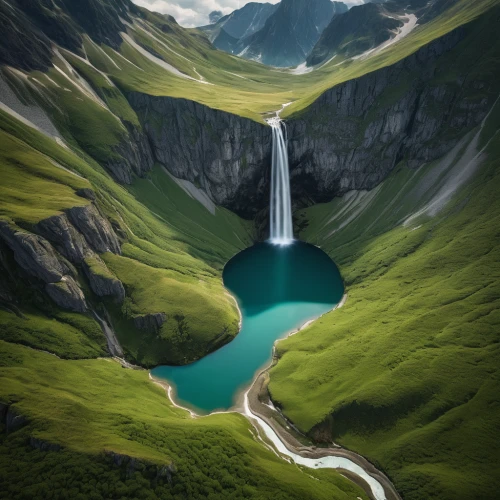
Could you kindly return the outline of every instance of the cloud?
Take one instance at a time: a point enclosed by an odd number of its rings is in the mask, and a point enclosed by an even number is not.
[[[208,16],[210,12],[217,10],[221,11],[226,15],[239,8],[243,7],[248,1],[242,0],[132,0],[138,5],[157,12],[174,16],[178,23],[185,27],[192,27],[205,25],[209,23]],[[278,3],[278,0],[251,0],[263,3],[267,1],[270,3]]]

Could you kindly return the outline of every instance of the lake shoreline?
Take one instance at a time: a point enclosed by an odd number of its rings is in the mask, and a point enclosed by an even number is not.
[[[347,459],[361,468],[381,485],[387,500],[402,500],[387,476],[376,468],[371,462],[356,453],[338,446],[326,448],[317,447],[292,424],[274,405],[267,389],[269,370],[276,362],[275,352],[277,343],[303,330],[325,315],[341,307],[346,303],[348,296],[346,291],[340,302],[331,309],[318,317],[307,321],[299,327],[294,329],[281,338],[276,340],[273,346],[272,358],[268,364],[257,371],[251,383],[241,390],[236,398],[236,402],[229,410],[221,411],[214,411],[206,415],[200,415],[195,411],[176,402],[173,386],[163,379],[158,378],[149,373],[149,377],[151,381],[165,390],[166,395],[175,407],[189,412],[191,418],[201,418],[215,414],[226,413],[238,413],[244,415],[253,425],[265,445],[269,446],[262,437],[263,429],[261,421],[268,425],[289,452],[310,459],[319,459],[331,456]],[[371,499],[375,499],[372,489],[366,481],[354,472],[341,468],[335,468],[338,472],[362,488]],[[286,455],[276,452],[275,445],[271,448],[284,460]]]

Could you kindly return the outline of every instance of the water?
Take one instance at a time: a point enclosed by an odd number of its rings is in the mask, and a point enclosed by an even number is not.
[[[184,406],[190,407],[201,413],[230,408],[241,390],[251,382],[257,372],[270,362],[274,342],[311,319],[316,318],[333,308],[341,299],[344,290],[339,271],[331,259],[321,249],[305,243],[296,241],[288,246],[280,246],[267,243],[261,243],[245,250],[229,261],[224,270],[223,277],[225,286],[237,297],[243,319],[241,331],[231,343],[193,364],[180,367],[161,366],[151,371],[154,376],[165,379],[174,387],[177,400]]]
[[[287,149],[286,128],[282,121],[277,117],[267,121],[272,128],[273,139],[272,160],[271,190],[270,209],[270,238],[271,242],[281,245],[289,244],[293,239],[293,230],[288,158]]]

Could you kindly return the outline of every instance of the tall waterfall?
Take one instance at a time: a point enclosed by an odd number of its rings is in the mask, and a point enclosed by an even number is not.
[[[270,241],[275,244],[284,245],[290,244],[293,240],[293,232],[289,170],[287,147],[286,128],[284,124],[278,116],[267,121],[272,128],[273,139],[272,156],[271,192],[270,207]]]

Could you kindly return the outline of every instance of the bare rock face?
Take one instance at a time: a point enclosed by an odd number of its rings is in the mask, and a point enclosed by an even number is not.
[[[66,214],[60,214],[43,220],[36,225],[34,230],[52,242],[56,247],[59,252],[72,262],[77,264],[81,263],[84,259],[93,253],[82,234],[76,230],[74,226],[70,223]]]
[[[142,130],[127,122],[123,122],[128,131],[128,135],[127,139],[123,141],[112,149],[116,155],[117,159],[106,162],[105,166],[116,180],[123,184],[132,184],[134,174],[140,177],[145,177],[147,173],[153,168],[154,162],[153,155],[147,137]]]
[[[410,168],[417,168],[447,154],[469,130],[481,123],[498,95],[491,78],[486,82],[474,81],[465,74],[450,80],[446,63],[461,51],[453,51],[467,35],[467,29],[461,27],[423,47],[413,54],[391,66],[385,67],[329,89],[300,114],[287,120],[292,196],[294,201],[325,202],[350,190],[372,189],[385,179],[398,163],[404,160]],[[151,144],[155,160],[163,164],[176,178],[188,180],[205,191],[214,202],[250,219],[268,206],[271,151],[271,129],[265,125],[187,100],[130,93],[126,96],[138,115]]]
[[[6,413],[5,418],[5,429],[7,434],[14,432],[28,424],[28,419],[19,412],[15,407],[9,406]]]
[[[251,217],[259,210],[267,205],[268,199],[266,188],[268,181],[271,156],[271,131],[269,127],[246,118],[213,109],[189,100],[166,97],[159,97],[133,92],[127,96],[131,105],[137,113],[150,142],[155,159],[164,165],[175,177],[189,181],[203,189],[215,203],[229,208],[244,216]]]
[[[157,332],[166,321],[167,317],[165,313],[156,313],[139,316],[134,317],[134,324],[137,329],[145,330],[151,332]]]
[[[83,263],[83,269],[88,279],[93,292],[100,297],[105,297],[109,296],[114,297],[117,302],[122,303],[125,297],[125,290],[121,281],[111,275],[105,264],[102,260],[96,257],[91,260],[89,259]]]
[[[67,211],[68,219],[84,237],[90,247],[99,253],[111,252],[117,254],[121,254],[121,249],[119,240],[107,219],[102,216],[93,204],[90,204],[82,207],[73,207]]]
[[[19,266],[32,275],[40,279],[46,283],[53,283],[61,281],[64,275],[70,274],[70,269],[64,262],[59,259],[57,253],[50,243],[43,237],[24,231],[4,221],[0,221],[0,236],[14,253],[14,257]]]
[[[295,199],[307,198],[315,202],[327,201],[350,190],[372,189],[384,179],[398,163],[404,160],[409,168],[416,168],[442,157],[454,147],[467,131],[481,123],[496,98],[496,92],[480,82],[472,82],[463,76],[457,76],[455,81],[450,81],[446,74],[440,79],[442,60],[463,40],[466,33],[462,27],[425,46],[400,62],[339,85],[327,91],[296,119],[287,122],[289,134],[289,151],[292,191]],[[482,90],[480,98],[475,88],[478,84]]]
[[[94,201],[96,200],[96,196],[94,191],[92,189],[88,188],[81,188],[76,191],[77,195],[81,197],[89,200]]]
[[[83,293],[73,278],[69,276],[64,276],[61,281],[54,283],[48,283],[45,288],[47,293],[56,304],[65,309],[82,313],[87,311],[88,307]]]

